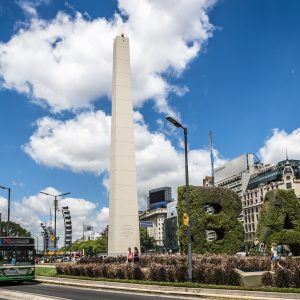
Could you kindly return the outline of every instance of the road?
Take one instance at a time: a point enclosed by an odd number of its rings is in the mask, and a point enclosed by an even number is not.
[[[162,297],[156,295],[150,296],[152,295],[138,294],[140,295],[134,294],[124,293],[109,291],[102,291],[90,289],[86,289],[54,285],[46,284],[31,282],[32,283],[24,283],[21,285],[14,284],[12,283],[0,284],[0,289],[4,289],[9,290],[49,296],[75,300],[93,300],[97,299],[106,300],[143,300],[141,299],[149,300],[153,300],[157,299],[161,300],[180,299],[186,299],[188,298]]]

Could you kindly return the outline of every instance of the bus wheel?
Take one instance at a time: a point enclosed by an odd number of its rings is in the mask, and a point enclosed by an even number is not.
[[[19,280],[18,279],[17,284],[21,284],[25,281],[23,280]]]

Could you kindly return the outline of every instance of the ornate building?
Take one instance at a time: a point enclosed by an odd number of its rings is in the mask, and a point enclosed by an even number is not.
[[[271,190],[280,189],[289,190],[293,189],[298,199],[300,199],[300,160],[291,160],[287,159],[280,162],[277,165],[273,165],[262,168],[252,174],[249,181],[247,189],[241,196],[243,211],[243,221],[245,232],[245,240],[252,240],[256,231],[260,212],[267,192]]]

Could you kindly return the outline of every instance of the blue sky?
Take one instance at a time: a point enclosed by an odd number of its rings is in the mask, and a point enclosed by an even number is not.
[[[299,1],[237,0],[204,1],[209,8],[191,1],[199,11],[199,16],[187,5],[180,4],[183,8],[182,15],[199,20],[201,13],[205,13],[209,19],[202,19],[202,24],[211,26],[202,37],[200,30],[188,28],[185,17],[178,19],[176,13],[147,0],[129,4],[119,1],[128,16],[123,15],[123,27],[128,25],[133,55],[145,46],[151,55],[144,60],[138,57],[133,63],[133,76],[137,75],[135,109],[137,113],[140,141],[147,133],[154,142],[145,148],[138,154],[138,166],[140,182],[139,198],[141,202],[148,189],[163,185],[170,185],[174,188],[184,182],[182,151],[179,133],[165,124],[164,117],[171,113],[177,115],[189,127],[189,146],[193,151],[191,161],[192,183],[200,184],[203,175],[209,173],[208,138],[209,129],[213,129],[217,160],[218,164],[246,152],[256,153],[261,160],[274,163],[284,157],[286,147],[293,158],[300,158],[299,106],[300,78],[300,40]],[[99,89],[96,78],[90,78],[85,74],[80,80],[68,73],[74,66],[87,64],[83,55],[79,56],[67,66],[69,71],[56,72],[61,60],[50,64],[55,49],[43,60],[34,54],[32,43],[39,47],[38,43],[45,41],[32,33],[37,29],[32,24],[37,21],[44,22],[38,29],[41,33],[51,32],[49,23],[56,21],[59,11],[70,18],[67,22],[56,23],[58,32],[65,30],[65,38],[57,43],[72,57],[72,51],[87,53],[89,58],[97,57],[93,46],[97,41],[83,28],[90,28],[94,20],[102,43],[118,26],[113,13],[119,13],[117,1],[66,1],[50,0],[21,1],[1,0],[0,5],[0,54],[1,101],[0,120],[0,163],[1,167],[0,184],[12,187],[15,205],[12,215],[26,226],[33,230],[40,220],[46,221],[48,217],[44,211],[32,222],[26,221],[31,205],[47,207],[46,200],[37,196],[38,192],[50,187],[62,192],[72,191],[72,200],[78,205],[78,199],[84,199],[86,205],[93,203],[85,215],[78,214],[78,224],[89,221],[95,211],[100,212],[94,220],[95,225],[107,222],[107,216],[101,207],[108,207],[108,193],[102,180],[107,177],[107,147],[103,147],[103,160],[101,156],[102,139],[98,140],[99,152],[98,170],[91,164],[96,152],[84,151],[77,153],[75,148],[93,147],[93,137],[90,143],[76,135],[76,130],[64,131],[68,124],[80,129],[83,125],[78,120],[78,116],[86,116],[86,123],[90,124],[91,116],[86,114],[104,111],[103,124],[108,124],[110,112],[109,88],[111,74],[106,72],[111,65],[105,62],[113,42],[112,37],[98,47],[104,59],[100,65]],[[156,35],[169,38],[168,33],[173,33],[177,39],[185,44],[185,49],[165,43],[154,45],[143,36],[143,31],[155,37],[155,21],[152,29],[147,18],[155,19],[164,8],[172,21],[163,25]],[[66,44],[73,31],[64,28],[78,24],[81,39],[75,48]],[[158,86],[147,85],[153,78],[152,74],[158,74],[167,87],[159,90]],[[34,134],[43,126],[47,127],[50,144],[45,143],[45,137]],[[60,139],[62,133],[75,136],[66,138],[75,144],[71,150]],[[88,74],[98,74],[91,62],[82,70],[88,70]],[[65,87],[51,77],[51,73],[62,76]],[[37,125],[37,121],[45,117],[51,120],[51,124]],[[134,12],[140,10],[146,13],[145,19],[138,19]],[[198,43],[200,50],[192,53],[187,49]],[[11,40],[17,36],[22,45],[12,45]],[[19,62],[19,57],[32,62],[28,65]],[[164,151],[170,151],[170,159],[165,158]],[[51,145],[59,145],[59,151],[51,149]],[[59,97],[64,97],[66,92],[63,109]],[[162,143],[153,140],[163,140],[165,148],[158,148]],[[5,215],[5,204],[3,199],[1,209]],[[28,92],[21,91],[24,86],[30,87]],[[99,18],[103,18],[106,25],[100,24]],[[0,196],[5,197],[5,192],[0,190]],[[89,86],[88,80],[96,82]],[[110,132],[103,128],[102,134]],[[64,150],[69,155],[64,159]],[[157,182],[158,173],[163,173]],[[153,160],[159,164],[153,167]],[[38,91],[40,82],[43,88]],[[75,16],[81,14],[80,20]]]

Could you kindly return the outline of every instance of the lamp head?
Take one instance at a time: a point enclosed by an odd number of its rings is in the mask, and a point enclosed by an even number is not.
[[[165,118],[167,119],[167,120],[175,126],[178,127],[178,128],[183,127],[178,121],[173,118],[169,116]]]

